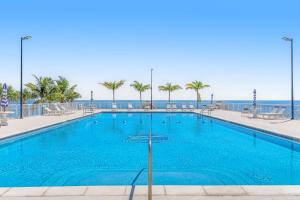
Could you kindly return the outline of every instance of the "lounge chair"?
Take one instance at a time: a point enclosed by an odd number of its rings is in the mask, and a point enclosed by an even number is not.
[[[190,104],[189,107],[189,108],[192,112],[195,108],[193,104]]]
[[[116,103],[112,103],[112,110],[115,111],[117,110],[117,104]]]
[[[188,110],[187,109],[187,105],[186,104],[182,104],[181,109],[182,107],[182,111]]]
[[[177,105],[175,104],[171,104],[171,109],[173,110],[177,110]]]
[[[68,109],[62,105],[58,105],[59,109],[60,108],[64,114],[72,114],[76,111],[69,109]]]
[[[54,106],[54,110],[59,114],[65,114],[63,109],[61,109],[56,103]]]
[[[271,112],[267,113],[258,113],[257,116],[264,119],[280,119],[284,118],[284,116],[285,108],[274,108]]]
[[[241,112],[241,116],[248,115],[250,115],[251,111],[249,107],[244,107]]]
[[[8,126],[8,120],[6,114],[2,114],[0,121],[0,127],[3,126]]]
[[[166,110],[169,111],[172,109],[172,104],[168,103],[166,106]]]
[[[211,111],[215,110],[219,108],[216,104],[209,104],[208,107],[210,110]]]
[[[224,109],[225,107],[224,102],[222,101],[216,101],[214,105],[215,105],[215,109]]]
[[[134,109],[133,105],[131,104],[133,103],[128,103],[128,110],[130,110]]]
[[[151,108],[150,104],[145,104],[144,106],[143,104],[143,109],[146,111],[151,109]]]
[[[53,110],[48,107],[44,106],[43,109],[43,115],[57,115],[62,114],[60,113],[55,110]]]
[[[91,105],[87,106],[89,107],[83,107],[83,115],[88,114],[93,114],[94,112],[94,107]]]

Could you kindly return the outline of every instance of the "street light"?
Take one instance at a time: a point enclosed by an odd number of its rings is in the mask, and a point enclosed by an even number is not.
[[[25,37],[21,37],[21,67],[20,76],[21,74],[20,81],[20,119],[24,118],[23,117],[23,65],[22,67],[23,63],[23,60],[22,55],[23,57],[22,53],[23,55],[23,40],[28,40],[32,38],[31,36],[23,36]]]
[[[282,39],[286,41],[291,43],[291,119],[294,119],[294,90],[293,75],[293,38],[283,37]]]
[[[152,74],[153,72],[153,68],[151,68],[151,96],[150,107],[151,111],[153,108],[153,102],[152,104],[153,100],[153,95],[152,97],[153,94],[152,93],[153,89],[152,91],[153,86],[152,88],[153,82]]]

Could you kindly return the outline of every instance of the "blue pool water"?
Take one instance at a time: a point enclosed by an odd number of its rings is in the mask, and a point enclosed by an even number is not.
[[[33,186],[59,186],[98,185],[128,185],[133,184],[140,185],[147,184],[147,136],[151,126],[154,138],[153,149],[153,184],[184,185],[193,185],[197,184],[206,185],[257,185],[300,184],[300,161],[299,144],[283,139],[268,136],[263,133],[228,123],[194,114],[188,113],[122,113],[104,113],[34,132],[26,137],[7,140],[0,143],[0,187]]]

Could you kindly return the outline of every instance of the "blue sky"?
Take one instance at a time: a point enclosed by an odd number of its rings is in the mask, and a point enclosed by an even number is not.
[[[194,80],[199,80],[212,86],[202,92],[203,98],[209,99],[211,92],[218,99],[252,99],[252,89],[257,88],[258,99],[290,99],[289,43],[281,41],[281,37],[286,35],[295,38],[295,97],[300,100],[299,88],[300,84],[299,57],[300,25],[299,27],[300,14],[299,10],[300,2],[296,0],[261,1],[255,0],[234,1],[234,0],[186,1],[119,1],[113,0],[107,1],[85,0],[79,1],[47,0],[1,1],[0,12],[0,69],[0,82],[6,82],[19,88],[20,44],[20,36],[28,34],[32,36],[32,40],[24,42],[24,82],[33,81],[32,74],[56,77],[60,75],[65,76],[74,84],[78,84],[78,89],[84,99],[89,97],[89,92],[93,89],[96,99],[111,99],[111,92],[96,84],[105,81],[125,79],[127,81],[124,87],[117,91],[117,99],[138,99],[137,93],[128,85],[135,80],[150,83],[149,76],[150,68],[154,67],[154,99],[167,99],[167,94],[157,91],[157,86],[169,82],[183,85]],[[182,90],[173,94],[173,99],[195,99],[195,94],[191,91]],[[150,97],[147,92],[145,98]]]

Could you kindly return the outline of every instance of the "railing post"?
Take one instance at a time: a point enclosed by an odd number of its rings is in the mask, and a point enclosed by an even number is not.
[[[152,200],[152,136],[151,129],[149,133],[148,144],[148,200]]]

